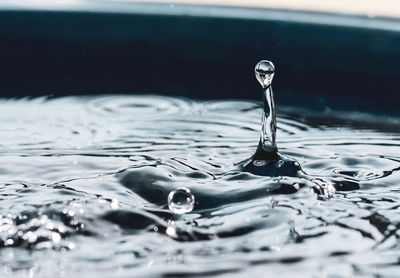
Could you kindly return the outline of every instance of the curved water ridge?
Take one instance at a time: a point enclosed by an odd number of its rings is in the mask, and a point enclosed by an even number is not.
[[[240,162],[249,158],[257,147],[260,125],[261,103],[245,101],[201,101],[153,96],[101,96],[48,99],[1,100],[0,139],[0,276],[54,277],[61,273],[70,276],[125,276],[133,274],[139,277],[216,277],[281,276],[320,277],[322,272],[326,277],[372,276],[391,277],[398,275],[400,224],[399,212],[400,196],[400,155],[398,151],[400,136],[400,119],[358,113],[316,112],[286,107],[278,109],[277,137],[282,160],[277,160],[273,168],[282,169],[297,161],[305,176],[285,175],[283,170],[274,176],[241,171]],[[168,195],[183,189],[190,205],[185,214],[176,214],[168,209]],[[329,181],[336,186],[329,192]]]

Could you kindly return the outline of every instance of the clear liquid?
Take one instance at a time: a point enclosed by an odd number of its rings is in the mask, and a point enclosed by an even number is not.
[[[400,119],[373,116],[366,114],[333,112],[317,113],[299,109],[283,108],[279,109],[277,132],[280,153],[285,157],[274,162],[277,169],[284,169],[291,158],[297,160],[308,177],[320,177],[327,181],[343,181],[333,195],[323,197],[307,179],[294,176],[265,176],[239,170],[238,162],[248,159],[255,150],[259,138],[261,103],[242,101],[209,101],[203,102],[155,96],[106,96],[102,97],[72,97],[49,100],[0,100],[0,139],[0,277],[17,275],[38,277],[79,276],[178,276],[265,277],[266,272],[270,277],[371,276],[398,276],[400,224],[399,214],[400,156],[399,151]],[[168,196],[171,190],[188,187],[196,198],[193,210],[185,214],[172,213],[168,207]],[[262,171],[268,165],[254,161],[253,166]]]
[[[269,152],[277,152],[276,135],[276,119],[275,104],[274,104],[272,88],[270,85],[269,87],[263,90],[263,97],[264,107],[262,115],[261,125],[261,129],[260,146],[264,151]]]
[[[195,198],[194,196],[188,188],[177,188],[170,192],[168,196],[168,208],[174,213],[178,214],[182,214],[191,212],[194,208],[195,202]]]

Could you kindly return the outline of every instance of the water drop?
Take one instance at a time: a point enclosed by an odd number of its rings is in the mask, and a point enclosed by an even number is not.
[[[256,65],[255,70],[256,77],[257,79],[260,83],[263,88],[269,87],[271,83],[274,76],[275,68],[272,62],[266,60],[262,60]]]
[[[168,206],[170,210],[174,213],[178,214],[182,214],[190,212],[193,210],[195,202],[195,198],[194,196],[188,188],[183,187],[177,189],[170,192],[168,196]]]

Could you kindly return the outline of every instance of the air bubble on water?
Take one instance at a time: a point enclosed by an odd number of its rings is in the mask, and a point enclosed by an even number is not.
[[[174,190],[169,193],[168,198],[168,206],[171,211],[176,214],[182,214],[190,212],[194,209],[195,202],[195,198],[191,191],[187,188],[183,187]]]
[[[254,160],[253,163],[253,165],[258,167],[265,166],[267,164],[265,160]]]

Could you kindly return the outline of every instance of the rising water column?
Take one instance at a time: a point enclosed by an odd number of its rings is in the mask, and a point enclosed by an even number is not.
[[[276,117],[275,106],[273,97],[273,93],[271,84],[275,73],[275,68],[272,62],[266,60],[262,60],[256,65],[255,70],[255,74],[257,79],[262,86],[263,100],[262,126],[261,131],[260,141],[256,152],[253,159],[273,159],[277,157],[276,132]]]

